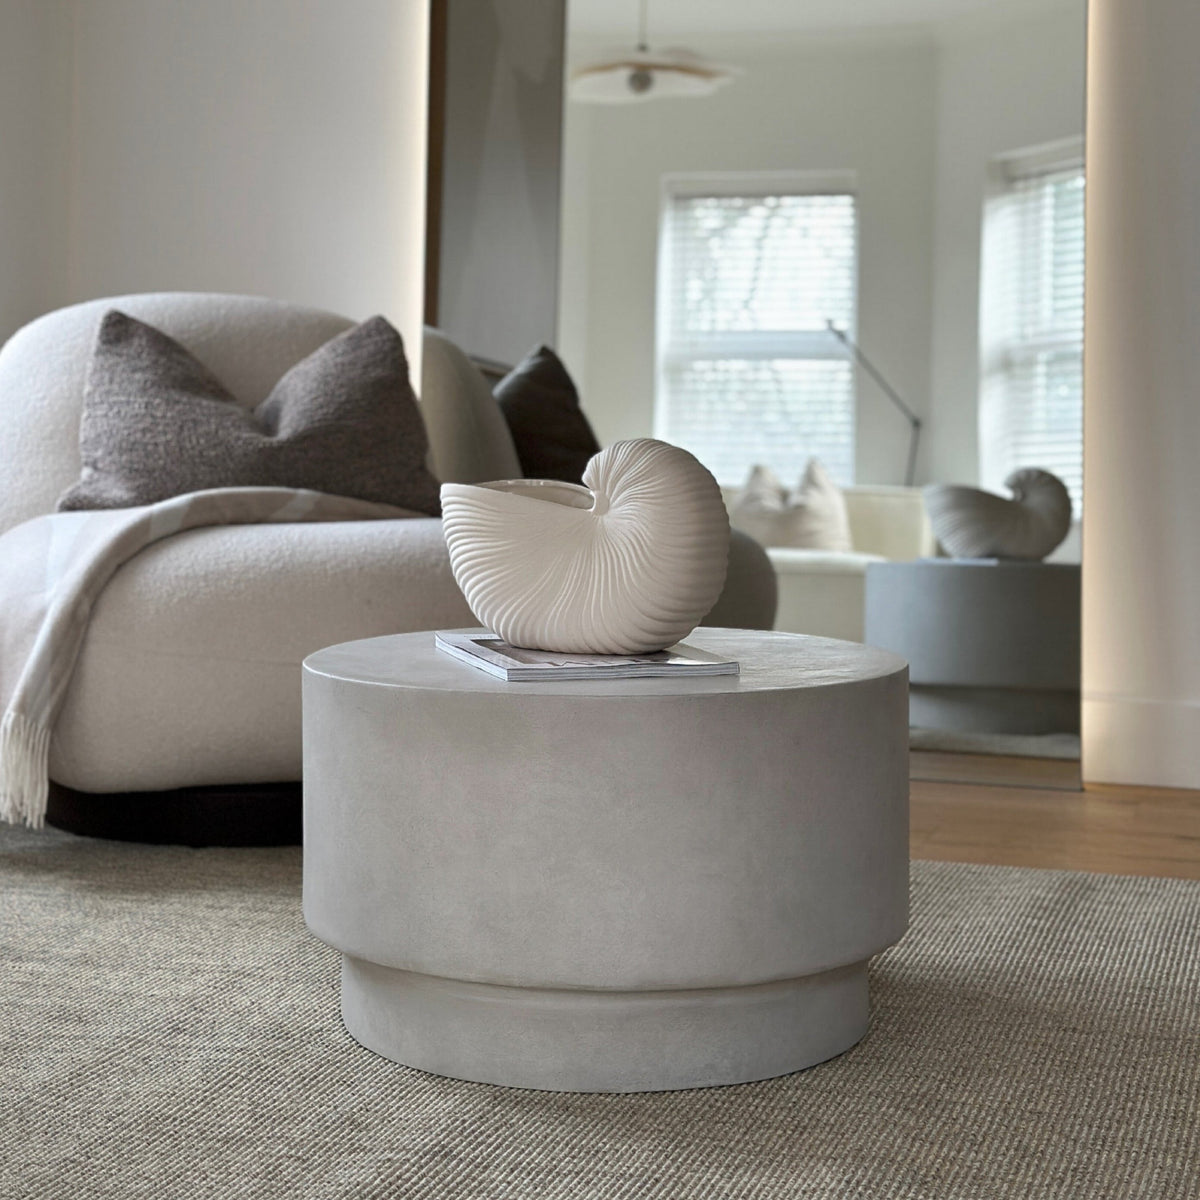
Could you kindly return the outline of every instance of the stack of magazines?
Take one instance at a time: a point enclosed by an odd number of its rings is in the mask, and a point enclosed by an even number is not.
[[[644,677],[673,677],[735,675],[739,673],[739,662],[681,643],[654,653],[626,655],[571,654],[534,650],[511,646],[497,635],[486,631],[442,631],[434,635],[437,649],[505,681],[624,679]]]

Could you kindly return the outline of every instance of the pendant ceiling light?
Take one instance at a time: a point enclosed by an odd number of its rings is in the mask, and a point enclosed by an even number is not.
[[[731,80],[737,72],[733,68],[708,61],[685,49],[650,50],[647,40],[647,0],[639,0],[638,38],[635,50],[620,53],[578,69],[572,75],[570,93],[571,99],[596,103],[628,103],[660,98],[701,96],[710,94]]]

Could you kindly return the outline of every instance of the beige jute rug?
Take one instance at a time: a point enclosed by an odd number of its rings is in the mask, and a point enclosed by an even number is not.
[[[872,1030],[859,1046],[825,1065],[772,1081],[728,1088],[623,1096],[539,1093],[456,1082],[392,1064],[355,1045],[339,1023],[336,955],[307,934],[299,913],[299,850],[195,850],[107,844],[57,833],[7,830],[0,838],[0,1196],[72,1200],[85,1197],[238,1198],[705,1198],[1055,1197],[1171,1200],[1200,1196],[1200,883],[914,862],[912,929],[901,944],[874,962]]]

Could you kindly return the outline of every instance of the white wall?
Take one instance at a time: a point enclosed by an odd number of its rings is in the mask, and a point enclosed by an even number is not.
[[[917,409],[929,392],[935,77],[934,47],[927,38],[896,38],[870,44],[836,42],[777,44],[691,44],[744,67],[744,76],[710,98],[607,107],[567,103],[559,344],[602,442],[653,433],[655,265],[662,173],[804,169],[851,169],[857,172],[860,226],[859,335],[862,347]],[[860,480],[900,482],[907,454],[907,422],[868,381],[859,391],[857,474]]]
[[[979,307],[981,224],[989,162],[997,155],[1083,134],[1084,112],[1085,3],[1079,0],[1068,9],[1047,17],[943,33],[938,61],[938,112],[933,311],[932,384],[922,466],[923,478],[952,483],[975,483],[978,479]]]
[[[422,298],[428,19],[426,0],[356,0],[351,7],[319,0],[84,0],[78,6],[68,294],[77,299],[125,291],[180,289],[255,293],[325,307],[359,318],[379,311],[394,321],[417,350]]]
[[[0,5],[0,342],[24,323],[59,303],[66,290],[67,258],[66,236],[71,85],[71,3],[67,0],[4,0]]]
[[[1087,326],[1085,356],[1083,771],[1088,780],[1200,788],[1200,470],[1200,140],[1199,5],[1193,0],[1092,0],[1089,33]]]
[[[37,313],[73,300],[141,290],[210,290],[264,294],[364,317],[380,311],[399,326],[414,357],[419,357],[424,255],[424,183],[428,24],[427,0],[358,0],[350,7],[319,0],[6,0],[0,42],[0,132],[5,137],[0,162],[0,247],[5,255],[0,311],[5,333]]]
[[[557,290],[556,337],[554,344],[579,386],[590,396],[589,369],[589,348],[592,184],[590,154],[593,107],[567,102],[564,107],[561,172],[559,274]],[[588,402],[589,414],[594,406]]]

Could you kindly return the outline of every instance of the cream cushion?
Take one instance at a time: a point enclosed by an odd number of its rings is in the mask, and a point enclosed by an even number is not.
[[[786,505],[786,490],[774,472],[768,467],[758,464],[753,467],[743,487],[725,495],[731,526],[753,538],[766,548],[779,544],[781,518]]]
[[[775,629],[862,642],[864,635],[866,569],[871,562],[906,561],[935,554],[936,548],[920,489],[882,485],[856,485],[843,490],[855,550],[841,554],[777,547],[767,550],[778,579],[778,606]]]
[[[937,547],[920,488],[886,485],[858,485],[843,490],[854,551],[879,555],[894,561],[904,561],[937,555]]]
[[[792,548],[772,548],[768,553],[778,579],[778,604],[774,628],[778,630],[862,642],[864,637],[865,586],[867,566],[871,563],[888,561],[879,555],[853,552],[840,554]]]
[[[810,459],[798,487],[789,495],[773,471],[761,464],[753,467],[745,487],[734,499],[729,511],[731,523],[767,547],[791,547],[834,552],[849,552],[852,548],[851,534],[845,501],[841,490],[816,458]]]
[[[301,778],[300,663],[308,654],[329,644],[392,633],[478,625],[451,574],[440,519],[424,519],[206,528],[179,534],[150,546],[124,565],[107,585],[93,611],[66,703],[52,740],[50,774],[59,782],[88,792],[160,790],[193,785],[287,781]],[[735,535],[730,547],[730,579],[706,624],[769,627],[775,611],[775,580],[764,554],[746,539]]]
[[[332,643],[383,634],[476,624],[450,572],[439,519],[219,527],[185,532],[154,544],[126,563],[109,582],[95,607],[66,702],[55,729],[50,760],[51,778],[86,791],[154,790],[209,783],[285,781],[301,778],[300,662],[307,654]]]

